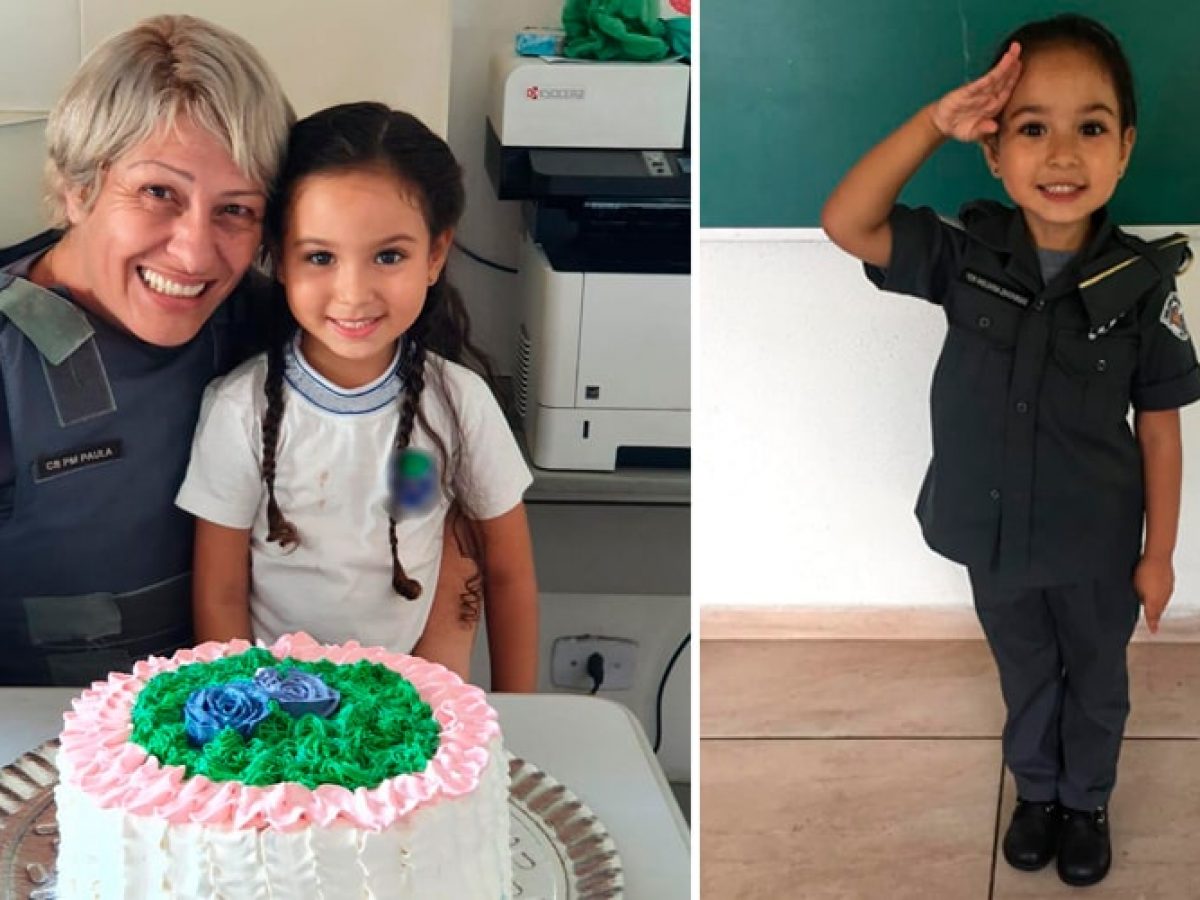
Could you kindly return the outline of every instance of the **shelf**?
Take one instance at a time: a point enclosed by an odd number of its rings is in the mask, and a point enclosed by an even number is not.
[[[46,121],[50,112],[43,110],[0,110],[0,127],[14,126]]]
[[[560,502],[668,505],[690,505],[690,471],[642,469],[619,470],[615,472],[554,471],[530,466],[535,479],[525,495],[526,502]]]

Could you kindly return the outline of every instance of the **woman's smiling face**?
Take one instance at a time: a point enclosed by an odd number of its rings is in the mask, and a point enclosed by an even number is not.
[[[207,130],[182,119],[171,129],[163,127],[116,160],[104,173],[100,189],[89,207],[78,194],[66,196],[69,230],[46,263],[54,280],[66,285],[79,303],[151,344],[176,347],[192,339],[249,269],[260,243],[265,191],[238,168],[224,144]]]

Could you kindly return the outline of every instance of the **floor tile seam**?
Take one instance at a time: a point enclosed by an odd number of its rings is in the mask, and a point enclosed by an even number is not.
[[[963,741],[1000,740],[1002,736],[998,733],[987,735],[928,735],[892,734],[848,735],[754,734],[701,734],[698,738],[702,741],[726,742],[733,741],[761,741],[765,742],[786,741],[869,741],[878,742],[890,740],[944,742]],[[1165,736],[1161,735],[1125,735],[1123,742],[1180,742],[1185,743],[1200,742],[1200,735]]]
[[[756,741],[769,742],[792,741],[814,742],[819,741],[853,741],[874,742],[897,741],[946,742],[963,741],[999,741],[1002,736],[998,733],[991,735],[882,735],[707,735],[700,735],[700,741],[726,742],[737,741]]]
[[[1005,766],[1002,758],[999,763],[999,773],[996,797],[996,809],[994,823],[992,851],[988,896],[988,900],[994,900],[995,895],[997,868],[1000,855],[1000,833],[1002,817],[1005,773]]]
[[[790,635],[766,636],[738,636],[700,637],[701,644],[727,644],[731,643],[748,644],[815,643],[861,643],[868,644],[891,643],[899,644],[926,643],[959,643],[986,644],[986,637],[982,633],[978,636],[951,636],[941,637],[933,635],[892,636],[876,635],[867,635],[855,636],[824,634],[816,634],[804,636]],[[1164,641],[1159,644],[1166,644],[1172,642]]]

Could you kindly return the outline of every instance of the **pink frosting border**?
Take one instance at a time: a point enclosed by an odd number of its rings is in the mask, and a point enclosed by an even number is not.
[[[153,676],[193,662],[213,660],[243,652],[255,646],[246,641],[212,642],[179,651],[171,658],[153,657],[136,663],[131,674],[116,674],[84,691],[64,717],[60,754],[69,760],[69,780],[103,808],[156,817],[175,825],[193,823],[236,829],[295,831],[313,825],[345,825],[375,831],[386,829],[421,806],[474,791],[490,758],[488,743],[501,734],[495,712],[486,702],[484,692],[438,664],[376,647],[364,647],[353,641],[341,646],[321,645],[307,634],[285,635],[267,648],[275,657],[352,663],[363,659],[383,664],[413,683],[441,726],[440,746],[423,773],[396,776],[371,789],[325,785],[313,790],[292,782],[266,787],[247,786],[238,782],[215,782],[202,775],[187,779],[182,766],[165,766],[129,739],[132,731],[131,713],[138,693]]]

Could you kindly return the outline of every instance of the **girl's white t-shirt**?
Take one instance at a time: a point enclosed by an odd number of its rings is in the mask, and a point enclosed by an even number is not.
[[[297,528],[301,544],[291,551],[265,539],[267,496],[261,458],[266,356],[257,356],[208,386],[204,396],[188,470],[175,504],[198,517],[226,527],[251,529],[250,609],[254,637],[269,642],[286,633],[303,630],[321,642],[340,643],[353,639],[399,652],[410,652],[424,629],[437,585],[445,519],[450,500],[443,489],[430,512],[397,521],[398,554],[407,574],[423,586],[416,601],[404,600],[391,587],[392,566],[388,532],[388,468],[399,418],[401,382],[398,363],[376,382],[353,390],[340,389],[314,372],[293,343],[285,350],[284,409],[277,446],[275,492],[281,512]],[[505,418],[485,382],[474,372],[429,353],[420,408],[451,454],[461,455],[460,479],[476,519],[490,519],[512,510],[533,480]],[[409,444],[430,452],[441,465],[436,445],[418,418]],[[459,444],[453,418],[435,385],[440,377],[454,405],[463,433]]]

